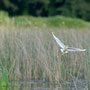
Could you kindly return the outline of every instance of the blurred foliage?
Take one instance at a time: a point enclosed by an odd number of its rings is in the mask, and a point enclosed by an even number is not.
[[[2,68],[0,71],[0,90],[8,90],[6,89],[9,83],[8,75],[8,71]]]
[[[10,15],[25,15],[40,16],[51,16],[60,15],[72,17],[79,18],[89,21],[90,21],[90,0],[1,0],[0,3],[0,8],[1,10],[5,10],[9,12]]]
[[[10,26],[21,27],[31,27],[35,26],[33,27],[44,28],[55,28],[53,27],[62,28],[66,28],[64,27],[69,28],[80,28],[78,29],[85,28],[90,28],[90,23],[80,19],[74,18],[74,19],[67,17],[67,18],[64,16],[56,15],[58,16],[46,17],[35,17],[26,15],[18,16],[10,17],[7,15],[9,14],[3,11],[0,11],[0,27],[3,26],[7,26],[12,27]]]

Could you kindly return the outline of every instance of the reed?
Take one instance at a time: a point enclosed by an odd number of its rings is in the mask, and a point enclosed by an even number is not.
[[[46,28],[42,30],[39,28],[33,27],[27,28],[23,28],[5,27],[1,27],[0,30],[0,64],[7,70],[9,75],[8,75],[10,80],[19,80],[23,79],[27,80],[36,80],[53,81],[57,81],[66,80],[71,81],[73,80],[72,75],[74,78],[81,79],[90,80],[90,42],[89,37],[90,39],[90,33],[88,29],[84,30],[80,30],[70,29],[71,30],[65,29],[50,29]],[[67,45],[80,48],[85,48],[86,50],[86,52],[79,52],[71,53],[73,52],[64,55],[60,52],[60,48],[55,41],[52,36],[51,32],[55,32],[53,33],[62,41]],[[87,86],[89,86],[88,83]]]

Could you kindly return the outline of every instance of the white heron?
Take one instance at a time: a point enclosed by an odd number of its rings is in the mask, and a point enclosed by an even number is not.
[[[63,54],[70,52],[75,52],[82,51],[86,51],[86,49],[81,49],[77,48],[69,47],[68,46],[63,44],[53,33],[52,31],[52,34],[57,43],[61,48],[62,49],[60,49]]]

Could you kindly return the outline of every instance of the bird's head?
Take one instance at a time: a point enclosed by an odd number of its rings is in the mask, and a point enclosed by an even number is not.
[[[68,44],[67,46],[66,44],[65,49],[68,48]]]

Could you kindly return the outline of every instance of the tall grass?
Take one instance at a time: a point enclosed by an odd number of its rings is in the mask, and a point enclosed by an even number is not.
[[[90,37],[90,33],[88,29],[83,32],[83,30],[73,30],[75,29],[67,30],[52,29],[46,30],[37,29],[33,27],[29,28],[10,28],[2,27],[0,30],[0,64],[2,64],[4,68],[6,68],[8,72],[10,80],[14,80],[27,79],[32,80],[32,79],[36,80],[40,80],[41,79],[47,81],[55,81],[68,80],[72,80],[72,76],[74,76],[76,78],[81,79],[90,80],[90,43],[89,39]],[[59,47],[56,43],[51,33],[53,31],[55,35],[67,45],[76,47],[81,48],[85,48],[86,50],[86,52],[69,53],[65,55],[62,55],[62,54]]]
[[[42,18],[40,17],[36,19],[35,17],[28,17],[23,16],[21,17],[17,17],[9,18],[7,14],[5,17],[3,11],[2,13],[0,12],[0,58],[1,74],[4,76],[0,78],[0,83],[3,83],[1,82],[6,81],[6,83],[8,83],[8,79],[11,80],[21,80],[25,79],[31,80],[35,80],[54,81],[58,81],[66,80],[71,81],[75,79],[79,79],[90,80],[90,39],[89,41],[90,36],[90,32],[89,30],[90,24],[81,20],[67,18],[59,16],[55,17],[46,18]],[[62,54],[60,51],[60,47],[58,46],[51,33],[51,32],[55,32],[54,33],[57,37],[67,45],[79,48],[85,48],[86,50],[86,52],[71,52],[67,54],[63,55]],[[89,83],[85,85],[85,86],[90,88],[90,83]],[[72,29],[67,29],[69,28],[74,28]],[[75,28],[79,28],[80,29],[75,29]],[[87,28],[83,28],[83,27],[87,27]],[[6,74],[6,76],[3,75]],[[60,26],[60,30],[59,28]]]

